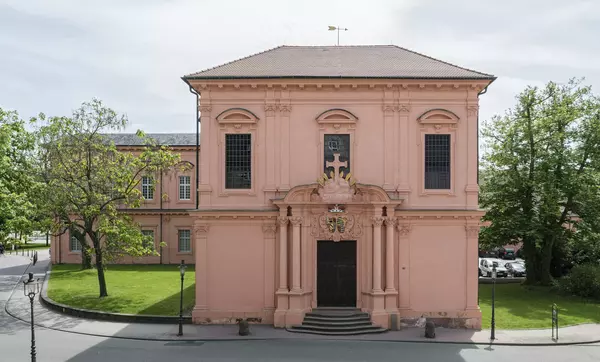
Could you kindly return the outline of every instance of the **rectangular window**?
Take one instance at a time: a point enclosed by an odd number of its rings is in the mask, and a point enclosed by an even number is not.
[[[179,199],[182,200],[190,200],[191,198],[191,177],[189,176],[179,176]]]
[[[70,237],[69,250],[72,252],[81,252],[82,249],[81,244],[78,239],[74,236],[72,236]]]
[[[178,233],[178,251],[181,252],[191,252],[191,231],[189,230],[179,230]]]
[[[251,168],[252,164],[251,139],[251,134],[225,134],[225,175],[226,179],[225,184],[226,189],[251,189]]]
[[[148,249],[154,249],[154,240],[155,242],[154,235],[154,231],[152,230],[142,230],[142,233],[144,237],[143,244],[144,247]]]
[[[154,196],[154,188],[153,181],[152,177],[148,176],[143,176],[141,181],[142,185],[142,195],[144,199],[148,200],[152,200]]]
[[[339,160],[342,164],[346,161],[346,165],[339,168],[339,172],[344,172],[344,176],[350,172],[350,134],[324,134],[324,171],[330,178],[330,172],[334,171],[334,167],[331,163],[335,161],[335,154],[339,154]]]
[[[451,139],[449,134],[427,134],[425,137],[425,189],[450,189],[450,175],[451,171],[450,166],[450,143]]]

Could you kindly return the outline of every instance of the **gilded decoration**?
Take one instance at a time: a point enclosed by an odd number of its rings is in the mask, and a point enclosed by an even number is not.
[[[327,240],[332,240],[336,242],[342,240],[355,239],[362,234],[362,228],[359,221],[360,219],[360,215],[354,214],[350,214],[343,210],[336,204],[334,208],[321,214],[312,216],[311,225],[311,234],[318,239]]]
[[[319,186],[317,192],[323,202],[334,204],[339,204],[351,201],[353,201],[357,192],[356,180],[353,178],[351,172],[345,175],[343,171],[339,171],[340,167],[347,167],[347,161],[342,162],[339,160],[340,154],[335,153],[333,162],[327,162],[326,167],[334,166],[334,170],[328,175],[324,172],[317,180]]]

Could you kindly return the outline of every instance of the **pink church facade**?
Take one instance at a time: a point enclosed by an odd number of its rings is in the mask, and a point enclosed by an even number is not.
[[[446,325],[481,328],[481,314],[478,304],[478,234],[483,211],[478,208],[478,99],[495,77],[459,67],[393,46],[361,47],[281,47],[182,78],[197,95],[201,129],[197,187],[198,207],[190,206],[172,224],[169,237],[177,238],[176,224],[191,231],[191,247],[196,269],[196,304],[191,314],[195,323],[232,323],[238,318],[247,318],[284,328],[300,324],[308,312],[318,307],[353,307],[369,313],[373,324],[391,329],[399,321],[410,324],[423,315]],[[172,252],[162,261],[177,262],[181,257]],[[170,245],[176,245],[178,240],[163,239]],[[139,215],[140,220],[150,220],[151,215]],[[185,157],[194,157],[189,150]]]

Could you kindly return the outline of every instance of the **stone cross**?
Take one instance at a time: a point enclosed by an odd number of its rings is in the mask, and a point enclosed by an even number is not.
[[[335,152],[334,156],[334,160],[333,162],[327,161],[326,163],[326,167],[333,167],[334,169],[334,180],[337,181],[339,176],[340,171],[340,167],[347,167],[347,161],[342,162],[339,160],[340,154]]]

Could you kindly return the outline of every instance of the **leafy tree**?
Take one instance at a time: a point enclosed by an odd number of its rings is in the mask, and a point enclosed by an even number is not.
[[[73,113],[73,117],[57,117],[47,118],[43,115],[39,115],[37,134],[39,143],[38,170],[46,185],[44,194],[45,206],[54,216],[53,232],[58,234],[68,232],[81,242],[83,267],[90,267],[93,258],[98,276],[100,298],[108,295],[104,271],[105,265],[123,255],[139,256],[155,254],[154,248],[147,246],[139,225],[119,209],[141,207],[143,200],[139,186],[142,176],[153,175],[171,170],[179,166],[179,155],[172,152],[165,146],[158,145],[141,132],[137,133],[144,145],[139,152],[119,152],[113,142],[102,134],[123,130],[127,123],[127,118],[104,106],[100,100],[94,100],[85,103]]]
[[[480,204],[488,211],[484,219],[491,221],[491,225],[483,230],[480,235],[483,243],[498,245],[522,241],[526,263],[528,283],[548,285],[551,281],[550,270],[553,250],[557,244],[568,242],[576,229],[581,239],[586,234],[600,231],[600,102],[590,89],[577,80],[571,80],[566,84],[548,83],[544,88],[528,87],[517,98],[517,105],[502,116],[497,116],[485,124],[482,132],[484,141],[488,145],[483,162],[484,174]],[[578,222],[585,222],[586,227],[577,230]]]
[[[19,239],[32,233],[38,225],[35,221],[42,218],[37,214],[36,195],[40,185],[35,178],[31,161],[31,157],[34,149],[34,136],[25,129],[25,124],[14,111],[6,111],[0,108],[0,241],[4,240],[9,234],[19,234]]]

